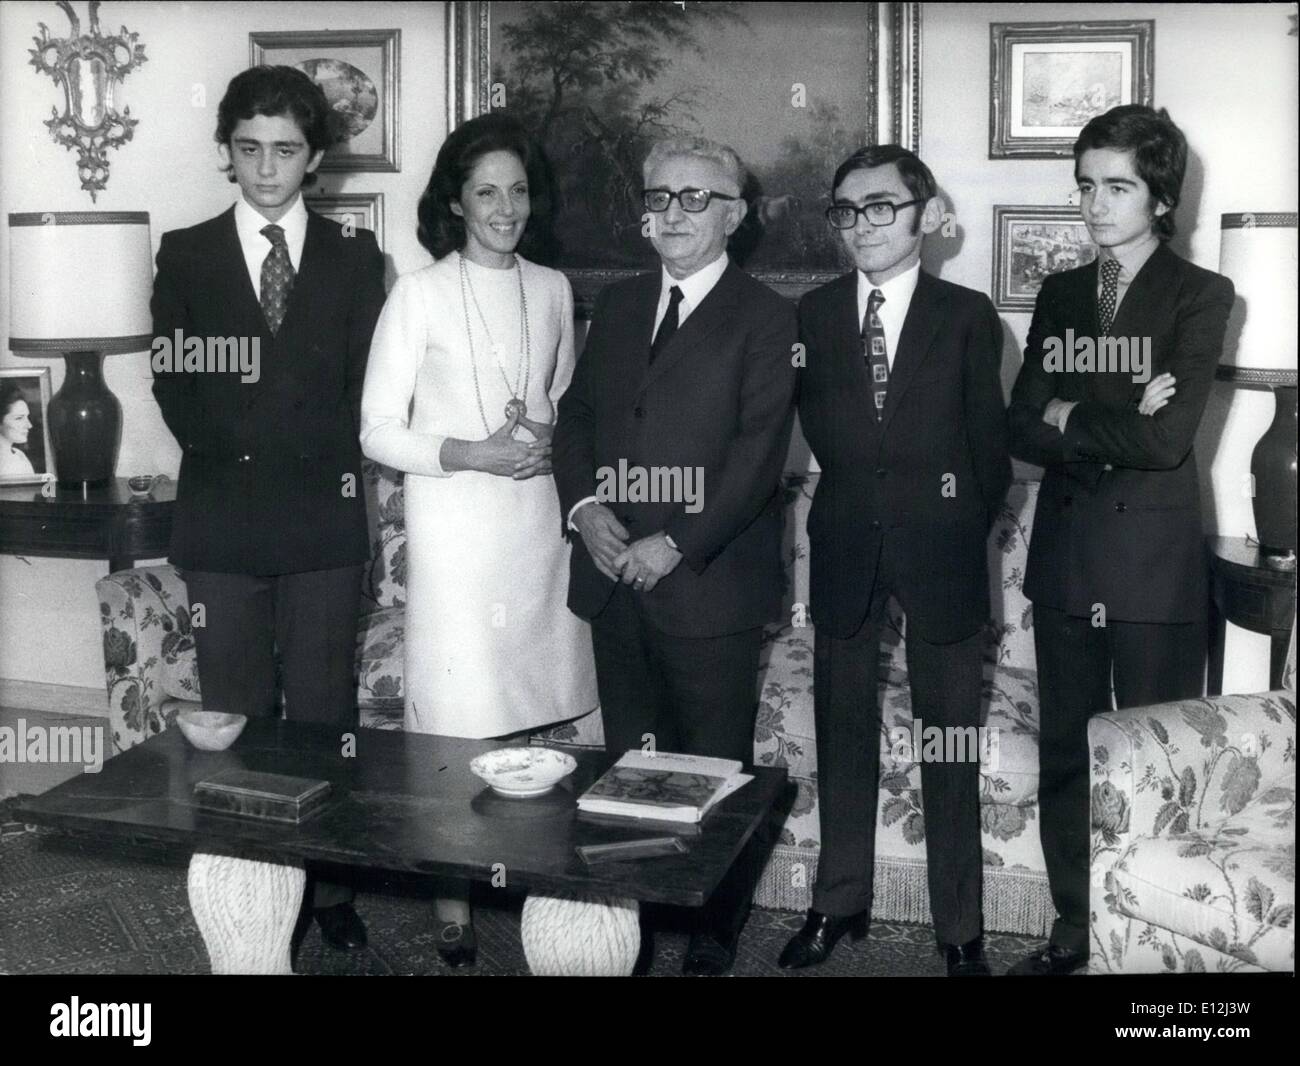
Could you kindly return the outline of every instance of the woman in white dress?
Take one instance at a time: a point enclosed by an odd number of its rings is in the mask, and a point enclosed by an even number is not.
[[[11,384],[6,384],[0,394],[0,477],[32,477],[35,473],[32,463],[20,446],[26,444],[32,427],[29,407],[20,388]]]
[[[556,403],[570,382],[574,366],[572,292],[565,276],[515,254],[542,232],[548,191],[545,162],[520,125],[506,115],[488,114],[458,127],[444,143],[419,206],[419,239],[437,261],[397,280],[373,334],[363,395],[361,445],[366,456],[405,473],[404,511],[407,534],[407,600],[405,638],[405,729],[474,739],[528,732],[587,713],[598,705],[590,627],[566,609],[569,554],[550,468],[550,443]],[[440,954],[450,965],[468,965],[476,958],[466,882],[446,887],[436,906]]]

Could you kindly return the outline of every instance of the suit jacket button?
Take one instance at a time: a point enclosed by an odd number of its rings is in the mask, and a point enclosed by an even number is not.
[[[873,520],[871,524],[871,528],[877,531],[881,529],[881,522],[877,520]]]
[[[251,455],[246,454],[239,457],[239,462],[244,463],[248,463],[252,461]]]
[[[1122,501],[1115,503],[1115,508],[1116,512],[1121,513],[1126,512],[1126,504]]]
[[[623,515],[621,519],[622,523],[626,526],[634,525],[634,520],[633,516],[629,515]]]
[[[634,408],[634,416],[638,419],[643,419],[645,416],[645,412],[644,408],[638,405],[638,406]]]
[[[881,467],[876,469],[875,473],[878,478],[882,478],[886,477],[887,472],[885,468]]]

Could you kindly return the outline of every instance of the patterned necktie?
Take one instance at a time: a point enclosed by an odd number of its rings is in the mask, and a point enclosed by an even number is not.
[[[259,231],[273,244],[262,265],[260,284],[260,303],[272,335],[276,335],[285,316],[288,300],[293,287],[295,276],[283,228],[271,223]]]
[[[1118,280],[1121,267],[1116,259],[1107,259],[1101,265],[1102,287],[1099,302],[1100,333],[1104,335],[1109,334],[1116,313],[1118,292]]]
[[[683,298],[682,290],[677,286],[671,286],[670,291],[670,297],[666,312],[652,343],[650,350],[649,362],[652,364],[668,343],[679,327],[679,306]]]
[[[877,421],[881,421],[888,389],[889,369],[884,328],[878,312],[885,299],[880,289],[873,289],[870,294],[861,333],[863,352],[871,377]]]

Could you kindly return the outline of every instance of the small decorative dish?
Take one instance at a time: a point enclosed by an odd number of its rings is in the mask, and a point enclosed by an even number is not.
[[[247,716],[199,710],[181,710],[176,717],[177,724],[184,735],[196,748],[206,751],[222,751],[229,747],[242,732],[247,722]]]
[[[515,747],[493,750],[477,757],[470,762],[471,771],[485,782],[499,795],[510,798],[528,798],[544,795],[576,768],[576,760],[568,754],[546,747]]]

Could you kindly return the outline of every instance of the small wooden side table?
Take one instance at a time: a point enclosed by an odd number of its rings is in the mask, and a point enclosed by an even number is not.
[[[104,485],[86,490],[56,486],[28,485],[0,487],[0,553],[44,557],[107,559],[111,571],[131,568],[135,559],[165,557],[169,548],[176,484],[172,479],[155,483],[147,496],[133,496],[125,478],[118,478]]]
[[[1208,685],[1210,696],[1222,693],[1225,636],[1227,622],[1271,637],[1269,689],[1280,688],[1296,606],[1296,572],[1279,570],[1265,566],[1257,546],[1243,538],[1207,537],[1211,580],[1211,639]]]

